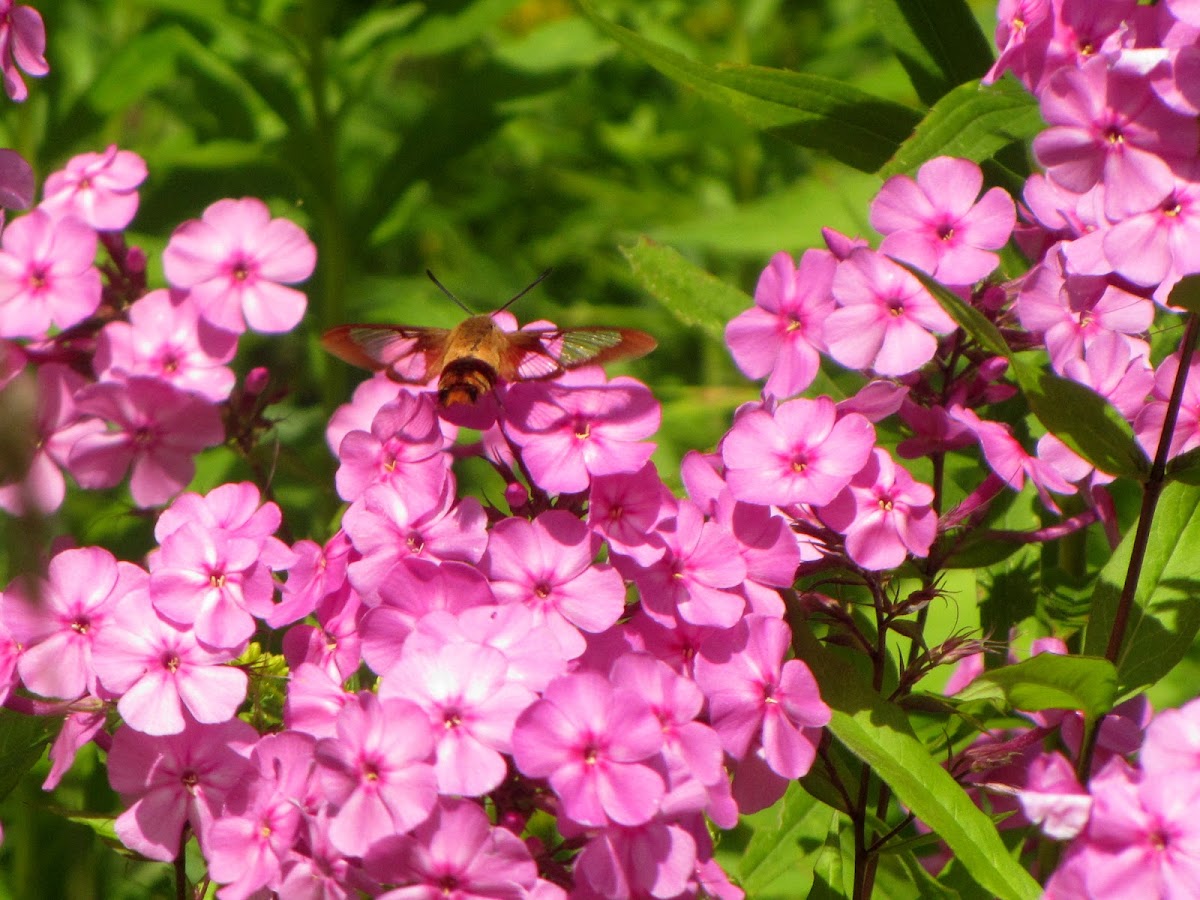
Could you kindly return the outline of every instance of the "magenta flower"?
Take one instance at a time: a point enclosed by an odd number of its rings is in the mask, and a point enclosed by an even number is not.
[[[101,276],[93,264],[98,238],[93,230],[76,218],[55,219],[43,210],[36,209],[10,223],[4,230],[0,245],[0,336],[42,339],[52,327],[66,328],[85,319],[98,308],[101,298]]]
[[[133,593],[145,588],[146,572],[131,564],[117,561],[108,551],[95,547],[65,550],[50,560],[47,580],[27,578],[15,581],[6,592],[4,610],[6,628],[23,648],[17,665],[23,683],[32,691],[43,696],[67,699],[98,693],[94,656],[96,643],[112,626],[119,607],[131,602]]]
[[[251,771],[244,755],[259,737],[249,724],[236,719],[216,725],[201,725],[191,721],[180,734],[152,737],[125,726],[115,731],[108,757],[108,780],[129,807],[115,821],[115,832],[124,845],[148,858],[168,862],[179,856],[184,825],[190,823],[203,848],[209,830],[231,788]]]
[[[985,460],[994,473],[1016,492],[1022,490],[1027,476],[1033,482],[1043,503],[1050,509],[1057,511],[1057,506],[1047,492],[1069,495],[1076,493],[1077,489],[1052,468],[1026,451],[1012,434],[1006,423],[983,420],[973,411],[962,407],[954,407],[949,413],[955,420],[968,427],[978,438]]]
[[[118,150],[117,145],[111,145],[102,153],[83,153],[72,158],[62,170],[47,176],[41,207],[56,216],[74,215],[96,231],[121,231],[129,225],[137,211],[139,200],[137,189],[147,176],[147,168],[144,160],[135,152]]]
[[[592,476],[636,472],[647,462],[656,445],[643,440],[658,430],[662,409],[646,386],[629,377],[619,377],[605,383],[602,371],[585,369],[572,372],[554,384],[518,383],[507,392],[505,405],[508,416],[504,423],[506,435],[521,449],[521,455],[536,485],[551,493],[571,493],[587,490]]]
[[[660,557],[664,551],[664,546],[655,534],[655,527],[660,520],[673,511],[674,499],[658,475],[653,463],[649,463],[636,473],[596,477],[592,480],[588,497],[587,525],[605,539],[614,552],[631,557],[644,565]]]
[[[450,460],[442,452],[446,442],[430,395],[401,392],[394,400],[381,406],[367,430],[351,430],[343,437],[337,451],[341,463],[335,477],[338,493],[343,500],[354,501],[374,483],[404,480],[410,490],[415,482],[431,495],[438,495]]]
[[[23,102],[28,96],[27,88],[21,76],[21,71],[33,77],[42,77],[50,71],[44,56],[46,43],[44,23],[39,13],[31,7],[14,5],[14,0],[0,0],[0,68],[3,72],[4,88],[9,97],[16,102]]]
[[[784,662],[790,643],[790,630],[782,620],[751,614],[731,630],[715,634],[706,641],[696,662],[696,681],[709,699],[710,720],[728,754],[742,760],[761,742],[763,758],[772,771],[785,778],[794,779],[806,774],[814,760],[821,730],[831,719],[831,709],[820,699],[815,680],[805,663],[795,659]]]
[[[735,498],[753,503],[781,506],[798,503],[822,505],[833,499],[868,460],[874,443],[875,431],[870,421],[855,412],[838,419],[835,404],[827,396],[814,399],[796,399],[781,404],[772,414],[763,409],[751,410],[738,416],[722,443],[722,456],[726,469],[726,480]]]
[[[200,220],[189,220],[175,230],[163,254],[164,272],[171,287],[188,289],[202,317],[225,330],[241,334],[246,328],[269,333],[289,331],[299,322],[306,308],[306,298],[300,291],[283,286],[308,279],[315,266],[317,251],[302,229],[287,219],[271,219],[267,205],[254,198],[220,200],[207,208]]]
[[[104,432],[103,422],[90,417],[82,418],[76,409],[75,396],[87,383],[85,378],[63,364],[50,363],[38,366],[36,377],[36,404],[32,426],[29,430],[17,429],[12,439],[16,444],[21,436],[28,441],[28,467],[20,480],[0,486],[0,508],[18,516],[33,511],[45,514],[56,511],[61,505],[65,496],[66,487],[61,468],[66,466],[72,446],[84,435]],[[9,390],[18,389],[15,383]]]
[[[1182,276],[1200,272],[1200,182],[1200,167],[1193,161],[1178,167],[1180,174],[1173,176],[1171,189],[1164,199],[1156,205],[1114,224],[1103,236],[1103,253],[1114,271],[1138,285],[1155,286],[1163,282],[1175,283]]]
[[[108,432],[86,435],[74,443],[67,466],[81,486],[92,489],[112,487],[121,481],[132,466],[130,490],[136,504],[145,508],[163,503],[189,483],[194,473],[194,457],[203,449],[222,443],[225,433],[218,411],[211,403],[152,378],[139,376],[122,383],[96,383],[77,394],[78,410],[107,420],[114,428]]]
[[[1079,67],[1062,68],[1051,76],[1040,96],[1041,112],[1051,127],[1034,137],[1033,150],[1039,161],[1047,168],[1047,177],[1079,195],[1103,183],[1104,213],[1114,222],[1158,205],[1170,194],[1175,182],[1165,157],[1185,158],[1193,155],[1200,133],[1194,118],[1171,111],[1154,95],[1146,78],[1134,71],[1111,67],[1106,56],[1093,56]]]
[[[522,900],[536,896],[533,890],[537,882],[537,868],[522,840],[507,829],[492,826],[482,808],[471,801],[443,799],[426,820],[409,834],[388,836],[371,847],[363,860],[367,873],[382,883],[396,885],[399,889],[382,896],[450,900],[475,900],[485,898],[500,900]]]
[[[933,488],[915,481],[905,469],[897,466],[885,450],[876,447],[870,460],[841,493],[820,510],[820,517],[826,524],[845,535],[847,553],[854,562],[866,569],[880,571],[898,567],[910,552],[917,557],[927,556],[937,531],[937,516],[932,509]]]
[[[1138,441],[1148,458],[1154,458],[1161,437],[1169,399],[1178,373],[1179,353],[1175,352],[1165,358],[1156,369],[1153,390],[1144,407],[1138,412],[1134,427]],[[1174,457],[1200,445],[1200,361],[1194,357],[1183,388],[1182,401],[1173,433],[1170,438],[1169,457]]]
[[[160,550],[151,557],[150,595],[155,609],[171,623],[192,628],[197,638],[211,648],[237,650],[253,635],[256,626],[255,617],[264,618],[272,612],[275,586],[269,567],[260,561],[260,545],[251,540],[229,536],[225,533],[189,523],[172,532],[163,542]]]
[[[189,721],[184,709],[199,723],[214,724],[232,720],[246,695],[248,680],[245,671],[224,665],[234,657],[234,651],[217,651],[201,647],[193,631],[176,627],[158,617],[145,592],[141,590],[117,611],[113,628],[106,630],[96,644],[96,672],[106,689],[122,696],[117,707],[126,723],[139,731],[155,735],[182,733]]]
[[[938,343],[930,332],[947,333],[954,330],[955,324],[913,275],[880,254],[866,249],[854,250],[838,268],[833,284],[833,293],[840,306],[825,321],[825,338],[831,356],[845,367],[860,369],[871,368],[880,375],[902,375],[913,371],[932,359]]]
[[[440,794],[479,797],[495,789],[507,774],[507,764],[501,753],[511,753],[511,737],[516,717],[537,699],[533,692],[507,680],[508,662],[499,650],[474,644],[450,643],[433,652],[422,650],[406,651],[397,663],[389,669],[379,693],[381,701],[396,698],[413,702],[425,712],[437,743],[435,769]]]
[[[870,219],[872,226],[885,236],[879,252],[909,262],[946,284],[969,285],[983,278],[997,266],[999,258],[995,252],[1007,243],[1016,221],[1014,200],[1001,188],[991,188],[976,202],[983,183],[982,169],[969,160],[938,156],[921,166],[915,180],[905,175],[896,175],[887,180],[871,204]]]
[[[1150,348],[1145,342],[1113,332],[1104,332],[1087,341],[1079,358],[1068,360],[1063,367],[1063,375],[1090,388],[1110,402],[1122,415],[1131,420],[1145,408],[1146,398],[1154,390],[1155,376],[1149,360]]]
[[[825,348],[822,336],[824,320],[835,310],[830,286],[838,263],[831,253],[810,249],[804,253],[798,268],[788,253],[777,253],[761,275],[755,290],[756,306],[738,315],[726,326],[725,339],[739,368],[750,378],[769,376],[763,393],[782,398],[795,395],[810,386],[819,370],[820,352]]]
[[[1032,89],[1039,82],[1047,48],[1052,35],[1053,18],[1050,0],[1000,0],[997,10],[997,24],[995,43],[999,53],[992,67],[982,80],[987,84],[993,83],[1006,71],[1012,71],[1016,77]]]
[[[579,630],[594,633],[606,631],[620,618],[625,608],[625,587],[621,577],[611,566],[592,563],[594,553],[588,528],[570,512],[552,509],[531,521],[517,518],[504,519],[493,527],[481,567],[490,580],[493,592],[499,601],[522,603],[535,612],[535,621],[549,625],[569,658],[579,656],[586,647]]]
[[[1066,859],[1047,885],[1046,897],[1063,899],[1075,896],[1112,897],[1124,896],[1185,900],[1200,894],[1200,832],[1194,812],[1200,800],[1200,781],[1195,772],[1134,772],[1123,759],[1114,758],[1089,782],[1094,804],[1086,830],[1073,844]],[[1082,887],[1086,893],[1077,893],[1072,884]]]
[[[544,698],[527,709],[519,718],[513,734],[514,759],[520,771],[533,778],[546,777],[562,802],[562,813],[583,826],[603,827],[611,822],[627,825],[639,825],[654,816],[665,791],[663,780],[651,763],[658,758],[664,737],[658,720],[637,692],[616,688],[599,674],[583,672],[556,679],[545,691]]]
[[[185,293],[156,290],[148,293],[133,303],[128,310],[128,321],[112,321],[101,330],[93,363],[99,380],[118,380],[135,375],[150,376],[216,403],[228,398],[235,382],[235,375],[225,364],[232,360],[237,348],[237,335],[218,329],[200,318],[193,303]]]
[[[373,842],[392,834],[405,832],[424,821],[436,805],[437,781],[433,768],[427,761],[434,749],[434,741],[426,715],[417,705],[400,699],[381,699],[371,694],[360,694],[355,703],[348,703],[339,714],[336,727],[337,737],[319,741],[316,752],[319,774],[328,799],[337,809],[331,821],[329,836],[334,845],[345,854],[361,856]]]
[[[687,890],[696,867],[697,851],[695,838],[679,824],[653,821],[633,828],[611,826],[599,832],[588,842],[575,861],[576,878],[585,882],[595,893],[581,895],[596,897],[667,897],[710,896],[702,893],[693,894]]]

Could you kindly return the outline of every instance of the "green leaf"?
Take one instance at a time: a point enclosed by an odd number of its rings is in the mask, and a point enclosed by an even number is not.
[[[815,856],[813,887],[808,896],[809,900],[833,900],[850,897],[852,893],[854,860],[853,840],[851,831],[840,817],[835,816],[829,827],[826,840]]]
[[[517,4],[520,0],[476,0],[457,13],[440,15],[432,15],[422,21],[415,29],[405,36],[399,46],[414,56],[421,57],[441,55],[473,43],[490,29]]]
[[[1081,710],[1091,720],[1111,710],[1117,697],[1117,673],[1112,663],[1102,658],[1041,653],[1025,661],[988,671],[977,680],[1000,686],[1011,707],[1029,712],[1051,709]]]
[[[1030,138],[1045,128],[1036,99],[1016,80],[1005,80],[983,87],[976,81],[963,84],[941,97],[917,127],[912,136],[906,140],[879,173],[884,178],[903,173],[911,174],[925,162],[940,155],[966,158],[981,164],[1006,145]]]
[[[797,868],[797,857],[801,851],[799,847],[799,839],[813,833],[813,816],[820,816],[824,821],[830,814],[830,810],[793,782],[788,788],[783,799],[772,808],[772,813],[777,817],[773,828],[756,828],[741,857],[738,872],[740,886],[751,896],[761,896],[783,875]]]
[[[338,52],[344,60],[353,60],[367,53],[380,42],[401,33],[425,11],[422,3],[408,3],[398,7],[372,10],[368,12],[355,22],[340,39],[338,43]]]
[[[822,698],[834,709],[830,729],[834,736],[865,762],[892,788],[898,800],[946,841],[951,850],[989,894],[1003,898],[1035,898],[1041,895],[1040,885],[1008,853],[991,819],[983,813],[917,738],[900,708],[883,701],[850,665],[823,647],[803,622],[791,622],[798,654],[809,666],[818,681]]]
[[[59,719],[49,717],[27,716],[8,709],[0,709],[0,799],[6,798],[20,780],[41,757],[45,749],[53,739],[61,723]]]
[[[869,94],[830,78],[753,66],[713,67],[693,60],[601,17],[588,0],[575,0],[584,14],[601,30],[629,50],[637,54],[662,73],[692,89],[705,98],[722,103],[751,124],[806,147],[818,149],[855,168],[872,173],[887,161],[920,121],[920,113],[907,107]]]
[[[1187,654],[1200,630],[1200,573],[1195,562],[1200,556],[1200,487],[1176,482],[1164,488],[1158,503],[1123,643],[1116,662],[1121,696],[1156,683]],[[1086,634],[1084,653],[1105,656],[1119,598],[1128,569],[1136,529],[1132,528],[1101,571],[1092,599],[1092,611]]]
[[[1174,286],[1170,292],[1168,301],[1170,305],[1184,309],[1194,314],[1200,314],[1200,275],[1189,275],[1184,277]]]
[[[718,340],[723,340],[725,324],[732,318],[753,305],[753,298],[697,267],[672,248],[659,245],[644,237],[633,247],[622,249],[638,281],[683,323],[699,327]]]
[[[1013,354],[997,327],[981,313],[923,271],[901,260],[893,259],[893,261],[914,275],[962,329],[985,351],[1012,360]]]
[[[1090,389],[1076,382],[1056,376],[1049,370],[1020,357],[1012,357],[1010,363],[1015,377],[1033,412],[1046,428],[1079,455],[1107,474],[1143,480],[1148,473],[1149,463],[1136,441],[1131,426],[1110,403]]]
[[[961,0],[874,0],[873,7],[880,31],[895,53],[922,101],[931,105],[953,88],[967,81],[981,77],[990,67],[993,57],[992,48],[966,3]]]

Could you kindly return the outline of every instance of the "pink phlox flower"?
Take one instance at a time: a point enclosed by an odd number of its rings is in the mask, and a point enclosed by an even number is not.
[[[222,530],[211,530],[190,522],[170,533],[157,553],[151,556],[150,594],[155,608],[172,623],[193,628],[198,639],[212,648],[232,649],[241,647],[255,632],[255,617],[264,618],[273,611],[273,598],[276,586],[268,566],[260,561],[260,549],[254,540],[230,536]]]
[[[1160,442],[1170,394],[1178,373],[1179,355],[1177,351],[1165,358],[1159,365],[1155,373],[1154,387],[1144,407],[1136,416],[1134,428],[1138,441],[1148,458],[1155,458],[1157,447]],[[1168,451],[1169,459],[1200,446],[1200,360],[1194,358],[1189,369],[1183,391],[1182,401]]]
[[[567,672],[576,661],[568,660],[553,632],[544,624],[538,624],[535,613],[524,604],[509,604],[499,605],[478,605],[454,614],[446,610],[434,610],[421,618],[405,641],[404,650],[426,652],[438,649],[448,643],[461,642],[500,650],[507,662],[506,680],[540,694],[551,681]]]
[[[213,724],[233,719],[247,691],[248,679],[243,670],[225,665],[237,654],[232,650],[210,649],[200,644],[195,633],[162,620],[151,605],[144,591],[133,594],[116,613],[114,627],[106,630],[96,643],[95,664],[99,679],[108,690],[120,696],[118,710],[127,724],[141,732],[157,735],[179,733],[186,728],[185,708],[198,723]]]
[[[1108,0],[1098,3],[1091,0],[1056,0],[1051,4],[1054,8],[1054,32],[1051,43],[1047,50],[1048,68],[1078,67],[1097,55],[1115,56],[1121,47],[1121,32],[1137,9],[1137,0]]]
[[[336,722],[343,707],[355,701],[355,694],[344,687],[342,682],[344,675],[331,673],[326,667],[305,661],[291,668],[283,712],[283,722],[288,729],[318,738],[336,737]]]
[[[46,41],[44,23],[39,13],[31,7],[15,5],[14,0],[4,0],[0,5],[0,68],[3,72],[4,89],[8,96],[16,102],[22,102],[28,97],[28,91],[20,72],[33,77],[42,77],[50,71],[44,56]]]
[[[325,807],[306,818],[300,839],[282,862],[281,873],[276,889],[277,896],[319,900],[357,900],[364,895],[378,897],[383,889],[363,871],[361,859],[348,856],[334,846],[330,838],[333,816]]]
[[[176,229],[163,253],[163,267],[170,286],[189,290],[201,316],[224,330],[239,334],[247,329],[274,334],[291,330],[301,320],[307,304],[303,292],[283,286],[307,280],[316,265],[316,249],[301,227],[286,219],[272,219],[266,205],[256,198],[223,199],[207,207],[200,220],[189,220]]]
[[[1047,170],[1047,176],[1063,187],[1080,194],[1103,182],[1105,216],[1113,222],[1158,205],[1169,195],[1175,183],[1166,158],[1192,156],[1200,133],[1195,119],[1172,111],[1155,96],[1146,80],[1134,73],[1111,68],[1105,56],[1095,56],[1077,68],[1061,68],[1049,78],[1039,97],[1043,116],[1051,126],[1033,139],[1033,151]]]
[[[1023,195],[1023,204],[1019,210],[1024,221],[1018,221],[1014,231],[1014,241],[1027,257],[1036,262],[1042,261],[1059,242],[1068,243],[1090,231],[1093,225],[1083,221],[1077,208],[1080,201],[1080,196],[1063,188],[1040,173],[1034,173],[1026,180]]]
[[[698,896],[686,892],[697,863],[697,849],[694,837],[678,824],[658,821],[652,821],[635,827],[611,826],[602,830],[589,840],[574,862],[578,888],[571,896],[586,900],[617,897],[644,898]]]
[[[220,330],[200,318],[187,294],[156,289],[136,300],[128,310],[129,321],[111,321],[100,332],[93,363],[98,379],[118,381],[131,375],[151,376],[217,403],[227,400],[235,382],[234,374],[226,365],[234,356],[237,346],[237,335]]]
[[[788,521],[768,507],[735,500],[729,491],[725,491],[718,500],[714,520],[728,528],[746,565],[747,574],[743,589],[752,612],[783,616],[783,604],[778,589],[792,587],[802,557],[800,545]]]
[[[822,728],[831,720],[831,710],[820,698],[816,682],[807,666],[798,659],[783,661],[790,644],[790,629],[779,619],[751,614],[729,631],[713,635],[703,646],[695,664],[695,680],[708,698],[710,719],[726,751],[736,759],[744,759],[761,742],[763,758],[771,770],[784,778],[795,779],[805,774],[812,764]]]
[[[211,531],[218,531],[227,537],[247,540],[257,544],[260,561],[273,571],[286,568],[294,563],[295,556],[282,541],[273,536],[281,525],[282,515],[278,505],[269,501],[263,504],[258,486],[250,482],[222,483],[205,495],[187,493],[178,497],[159,517],[155,527],[155,538],[161,544],[178,529],[190,524]]]
[[[1145,740],[1140,756],[1141,767],[1148,773],[1185,773],[1190,778],[1200,771],[1200,701],[1193,700],[1176,709],[1166,709],[1157,714],[1146,729]]]
[[[1010,71],[1032,91],[1039,83],[1045,63],[1045,56],[1053,34],[1053,20],[1050,0],[1000,0],[997,9],[997,25],[994,41],[999,52],[996,60],[982,80],[985,84],[995,83],[1005,71]]]
[[[53,791],[73,765],[79,750],[91,742],[97,735],[101,735],[108,721],[108,705],[98,697],[93,696],[74,703],[64,719],[57,735],[47,754],[51,767],[41,787],[43,791]]]
[[[147,176],[146,162],[136,153],[119,149],[111,144],[103,153],[83,153],[70,159],[65,168],[47,176],[41,207],[56,216],[75,215],[96,231],[120,231],[126,228],[135,216],[139,202],[137,190]]]
[[[687,677],[692,677],[694,661],[700,648],[709,636],[725,629],[719,627],[694,625],[678,617],[660,622],[641,608],[622,628],[630,647],[635,651],[645,652],[664,662],[676,671]]]
[[[432,497],[421,492],[411,494],[396,483],[375,484],[349,507],[343,517],[342,526],[361,558],[350,563],[348,571],[350,582],[369,605],[374,603],[374,598],[388,571],[402,558],[413,556],[436,561],[449,560],[478,563],[487,545],[486,516],[479,502],[470,496],[456,502],[456,482],[451,474],[447,474],[440,497]]]
[[[190,720],[179,734],[153,737],[126,726],[116,730],[108,757],[108,780],[129,807],[115,821],[115,832],[125,846],[151,859],[170,862],[178,855],[185,822],[190,824],[204,849],[210,826],[218,816],[228,791],[251,771],[246,755],[259,736],[252,727],[236,718],[220,724],[202,725]]]
[[[620,558],[615,561],[619,571],[636,583],[644,612],[665,624],[672,623],[677,616],[695,625],[712,625],[724,628],[732,626],[745,612],[746,602],[741,586],[746,577],[746,564],[738,550],[737,543],[726,526],[714,521],[707,521],[694,503],[682,499],[674,517],[660,524],[659,533],[668,550],[663,557],[644,568]]]
[[[369,431],[376,414],[383,406],[396,400],[408,388],[390,379],[385,372],[379,372],[362,382],[355,388],[350,401],[337,407],[330,419],[325,432],[327,446],[336,458],[343,438],[351,431]]]
[[[592,479],[588,496],[587,525],[605,539],[613,552],[633,558],[642,566],[662,556],[665,549],[654,530],[661,519],[674,511],[673,497],[661,480],[653,463],[647,463],[639,472],[596,477]]]
[[[63,329],[81,322],[97,310],[101,299],[101,277],[94,264],[97,244],[97,234],[79,219],[71,217],[56,220],[43,210],[36,209],[6,225],[0,243],[0,337],[44,338],[52,326]]]
[[[335,676],[347,677],[361,665],[362,636],[360,630],[365,608],[358,594],[346,582],[320,600],[314,614],[318,625],[296,624],[285,633],[282,650],[289,667],[293,667],[303,662],[312,662]]]
[[[972,410],[955,406],[949,412],[950,416],[970,429],[978,438],[985,460],[992,471],[1012,489],[1018,491],[1023,489],[1026,476],[1032,481],[1044,505],[1057,513],[1058,507],[1048,492],[1068,495],[1076,493],[1076,487],[1064,479],[1060,474],[1037,458],[1027,453],[1005,423],[981,420]]]
[[[266,618],[267,624],[274,628],[289,624],[312,613],[323,600],[347,585],[347,569],[352,548],[344,532],[340,530],[323,546],[309,540],[298,540],[291,549],[296,561],[289,567],[287,580],[281,588],[282,600]]]
[[[620,574],[609,565],[593,563],[591,535],[586,525],[573,515],[563,510],[550,510],[530,521],[517,518],[503,519],[492,528],[486,553],[480,564],[499,603],[521,603],[536,611],[535,621],[544,622],[555,634],[567,656],[572,658],[584,652],[585,643],[580,631],[600,633],[614,625],[625,611],[625,586]]]
[[[602,369],[588,368],[570,371],[556,383],[525,382],[511,386],[506,396],[505,432],[521,451],[521,456],[536,485],[553,494],[586,491],[593,476],[638,472],[648,460],[656,445],[643,440],[656,432],[661,420],[661,407],[645,385],[624,375],[605,382]]]
[[[1051,253],[1024,278],[1016,304],[1017,317],[1026,330],[1043,333],[1050,360],[1056,371],[1062,372],[1067,360],[1081,356],[1085,340],[1109,332],[1116,332],[1128,335],[1144,333],[1153,321],[1154,307],[1151,301],[1121,288],[1106,277],[1077,275],[1066,272],[1061,254]]]
[[[1103,332],[1085,341],[1081,356],[1065,362],[1061,373],[1072,380],[1089,387],[1107,400],[1126,418],[1132,421],[1145,405],[1146,397],[1154,390],[1155,374],[1150,362],[1150,347],[1145,342],[1116,332]]]
[[[531,778],[546,778],[559,797],[563,814],[584,826],[602,827],[611,823],[639,825],[654,817],[666,788],[656,767],[663,741],[660,723],[638,692],[619,689],[599,674],[586,672],[563,676],[550,684],[542,698],[520,714],[513,735],[514,759],[519,769]]]
[[[975,283],[995,269],[999,261],[996,251],[1007,243],[1016,221],[1014,201],[1002,188],[991,188],[976,202],[983,184],[982,170],[976,163],[963,159],[938,157],[921,165],[915,180],[906,174],[889,177],[872,202],[870,216],[872,226],[885,236],[879,252],[911,263],[946,284],[966,285]]]
[[[869,247],[868,241],[860,237],[852,238],[828,227],[822,227],[821,232],[822,238],[825,242],[828,249],[838,261],[843,261],[856,249]]]
[[[932,333],[949,333],[956,325],[913,275],[883,255],[867,249],[858,249],[839,266],[833,282],[833,292],[839,306],[825,322],[825,339],[832,357],[846,367],[858,369],[870,368],[880,375],[902,375],[914,371],[934,357],[938,342]]]
[[[26,209],[32,204],[35,191],[35,180],[32,167],[19,153],[10,149],[0,149],[0,207],[7,209]],[[4,213],[0,209],[0,225],[3,225]]]
[[[952,418],[944,406],[938,405],[927,407],[906,400],[899,411],[900,419],[912,430],[913,435],[900,441],[896,448],[897,455],[906,459],[918,459],[930,453],[960,450],[973,444],[976,439],[973,432],[965,425]]]
[[[407,835],[390,835],[372,846],[364,858],[365,871],[381,883],[397,885],[397,889],[378,895],[393,900],[425,898],[443,900],[522,900],[535,896],[531,893],[537,882],[537,868],[524,842],[509,830],[491,825],[485,812],[475,802],[447,798],[440,801],[427,820]]]
[[[430,394],[416,395],[402,392],[395,400],[382,406],[376,414],[368,431],[352,430],[343,438],[338,450],[340,465],[335,479],[339,497],[352,502],[374,483],[404,480],[406,490],[423,490],[433,495],[439,495],[450,460],[442,451],[446,445]]]
[[[312,737],[294,732],[265,735],[255,746],[249,757],[254,770],[228,793],[222,813],[209,830],[207,845],[208,874],[216,881],[226,885],[219,893],[222,900],[251,897],[261,889],[278,883],[283,861],[302,834],[303,814],[306,806],[315,804],[313,751],[316,743]]]
[[[0,593],[0,704],[4,703],[10,695],[13,688],[19,684],[19,676],[17,670],[17,663],[21,652],[22,646],[13,634],[8,624],[8,608],[9,602],[4,593]]]
[[[117,560],[103,548],[90,547],[64,550],[50,560],[46,580],[28,576],[15,580],[7,590],[3,607],[8,631],[22,649],[16,667],[27,689],[45,697],[68,699],[98,693],[97,647],[109,630],[119,627],[115,620],[121,608],[133,602],[135,592],[144,592],[147,576],[138,566]]]
[[[1200,184],[1200,169],[1194,161],[1177,167],[1170,192],[1157,205],[1117,222],[1103,234],[1104,255],[1114,271],[1138,285],[1155,286],[1165,282],[1176,283],[1182,276],[1200,272]]]
[[[734,318],[726,327],[725,340],[735,361],[744,374],[755,379],[770,375],[763,391],[775,397],[793,396],[810,386],[819,371],[820,353],[824,348],[822,333],[823,322],[834,309],[831,287],[837,261],[828,251],[810,250],[804,253],[798,268],[788,253],[777,253],[760,276],[755,292],[755,306]]]
[[[1077,895],[1062,890],[1065,879],[1077,879],[1089,897],[1155,897],[1167,900],[1184,900],[1200,893],[1200,834],[1194,813],[1200,798],[1200,780],[1192,774],[1136,772],[1124,760],[1113,758],[1091,781],[1089,786],[1094,802],[1086,830],[1072,845],[1067,858],[1047,886],[1047,896],[1063,898]]]
[[[931,506],[934,496],[932,487],[914,480],[907,470],[896,465],[886,450],[876,448],[870,460],[839,495],[820,509],[819,515],[826,524],[845,535],[846,551],[850,558],[865,569],[880,571],[900,566],[909,553],[919,558],[927,556],[937,531],[937,516]]]
[[[363,658],[376,674],[385,674],[400,660],[406,640],[418,621],[433,611],[445,611],[453,615],[478,606],[493,606],[496,600],[484,574],[474,566],[454,561],[440,563],[408,556],[396,563],[388,572],[378,590],[378,603],[373,602],[362,619],[360,627]]]
[[[76,441],[85,435],[104,432],[104,424],[95,418],[80,416],[74,397],[87,383],[83,377],[64,365],[50,363],[38,366],[36,377],[22,376],[4,386],[5,402],[21,403],[20,397],[32,387],[33,421],[28,429],[15,428],[11,439],[27,438],[28,467],[19,480],[0,486],[0,507],[15,516],[34,511],[45,514],[56,511],[62,504],[66,489],[62,468],[66,466],[70,452]]]
[[[1200,5],[1193,0],[1164,0],[1164,7],[1166,11],[1173,19],[1194,29],[1200,29]]]
[[[861,414],[874,424],[880,422],[897,413],[905,402],[911,390],[909,386],[882,379],[875,379],[862,386],[855,394],[837,402],[838,415],[845,415],[852,412]]]
[[[538,698],[530,689],[507,681],[507,660],[499,650],[470,643],[447,643],[437,650],[407,650],[385,676],[379,693],[380,699],[399,698],[413,702],[426,713],[436,744],[434,769],[440,794],[480,797],[497,788],[507,774],[507,763],[501,754],[512,753],[511,737],[516,718]]]
[[[131,467],[130,489],[134,502],[142,507],[161,505],[189,483],[195,471],[194,457],[202,450],[224,441],[224,428],[217,408],[207,401],[153,378],[136,376],[121,384],[103,382],[89,386],[76,395],[78,411],[105,419],[111,427],[107,432],[83,435],[73,446],[68,461],[68,469],[82,487],[91,489],[112,487],[119,483]]]
[[[342,708],[336,724],[337,737],[320,740],[316,752],[319,775],[327,797],[336,810],[330,824],[329,836],[335,847],[348,855],[362,856],[372,843],[389,835],[405,832],[424,821],[436,805],[437,779],[429,762],[435,742],[425,713],[413,703],[398,699],[382,699],[366,692]]]
[[[1048,837],[1054,840],[1068,840],[1077,836],[1086,826],[1093,802],[1092,798],[1079,783],[1069,760],[1059,752],[1037,754],[1028,766],[1025,783],[1015,791],[1022,813]]]
[[[845,487],[870,456],[875,437],[874,426],[857,412],[838,418],[834,403],[827,396],[814,399],[801,398],[780,404],[773,414],[759,408],[738,415],[721,445],[726,479],[734,498],[748,502],[778,506],[802,503],[817,505],[826,503]]]

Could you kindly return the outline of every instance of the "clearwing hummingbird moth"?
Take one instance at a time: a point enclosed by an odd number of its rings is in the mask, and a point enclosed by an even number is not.
[[[625,328],[593,327],[528,329],[506,332],[495,323],[491,314],[471,315],[453,329],[387,324],[345,324],[329,330],[322,336],[322,345],[328,352],[350,364],[374,371],[387,371],[389,377],[401,382],[423,384],[437,378],[438,401],[443,407],[475,403],[500,381],[511,383],[552,378],[571,368],[641,357],[656,348],[656,340],[645,332]],[[503,311],[543,280],[551,271],[547,270],[495,312]],[[427,270],[426,275],[449,297],[467,312],[471,312]]]

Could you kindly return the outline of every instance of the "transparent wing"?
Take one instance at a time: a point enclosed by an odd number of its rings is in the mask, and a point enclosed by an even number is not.
[[[353,365],[375,371],[389,369],[391,377],[401,381],[423,383],[436,376],[450,333],[445,329],[397,325],[349,324],[330,329],[322,337],[322,345],[328,352]]]
[[[631,329],[597,327],[544,330],[525,330],[509,333],[509,347],[502,365],[501,376],[510,381],[533,380],[553,377],[565,370],[587,365],[640,357],[654,349],[656,342],[649,334]]]

